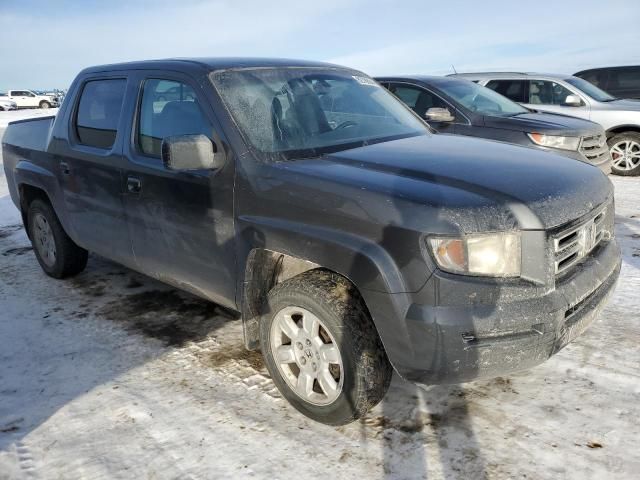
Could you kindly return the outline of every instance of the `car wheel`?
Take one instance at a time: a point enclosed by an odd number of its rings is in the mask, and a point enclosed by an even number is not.
[[[49,109],[51,106],[49,102],[45,101],[41,101],[39,105],[41,109]]]
[[[31,240],[37,260],[46,274],[54,278],[63,278],[75,275],[83,271],[87,264],[88,252],[74,243],[63,229],[51,205],[44,201],[37,199],[30,204],[28,214],[28,226]]]
[[[632,132],[624,132],[609,139],[608,143],[612,159],[612,165],[611,169],[613,173],[617,175],[630,176],[640,175],[640,133]]]
[[[270,291],[260,323],[260,339],[262,352],[268,369],[279,391],[299,411],[311,419],[330,425],[343,425],[361,417],[384,398],[392,377],[392,369],[374,325],[356,288],[342,276],[323,270],[311,270],[283,282]]]

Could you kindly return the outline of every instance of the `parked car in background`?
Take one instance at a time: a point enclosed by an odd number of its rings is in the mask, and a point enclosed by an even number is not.
[[[582,78],[596,86],[602,90],[617,98],[630,99],[640,99],[640,66],[620,66],[614,67],[595,68],[581,71],[574,74],[574,76]]]
[[[0,96],[0,111],[17,110],[17,103],[7,98],[2,98],[4,97]]]
[[[41,108],[46,109],[59,106],[58,98],[54,96],[42,95],[37,94],[30,90],[8,90],[6,95],[8,99],[16,103],[18,108]]]
[[[276,59],[184,59],[109,65],[86,69],[77,76],[58,115],[10,123],[3,138],[3,162],[11,198],[20,212],[41,268],[54,279],[72,276],[86,268],[89,250],[241,313],[247,348],[260,349],[274,383],[292,405],[310,418],[332,425],[346,424],[362,416],[382,399],[391,382],[392,366],[405,379],[423,384],[458,383],[511,372],[539,364],[580,335],[597,316],[614,289],[621,268],[620,252],[614,237],[613,185],[606,176],[587,164],[534,149],[468,137],[435,135],[395,97],[363,72],[330,64]],[[190,88],[194,97],[155,105],[168,84]]]
[[[452,74],[458,77],[475,81],[498,92],[514,101],[534,110],[565,114],[590,120],[599,123],[605,130],[612,159],[612,172],[621,175],[640,175],[640,102],[635,100],[618,99],[585,80],[574,76],[553,74],[519,73],[500,72],[492,73]]]
[[[380,77],[375,79],[393,93],[438,132],[472,136],[496,140],[548,150],[595,165],[609,173],[611,160],[604,131],[600,125],[586,120],[559,114],[533,112],[490,89],[464,79],[435,76],[403,76],[399,77]]]

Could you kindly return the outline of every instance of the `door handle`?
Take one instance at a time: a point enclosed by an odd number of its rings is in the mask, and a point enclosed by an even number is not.
[[[130,193],[137,194],[141,192],[141,183],[140,179],[133,177],[128,177],[127,180],[127,191]]]
[[[69,166],[66,162],[61,162],[60,165],[59,164],[61,170],[64,175],[70,175],[71,171],[70,167]]]

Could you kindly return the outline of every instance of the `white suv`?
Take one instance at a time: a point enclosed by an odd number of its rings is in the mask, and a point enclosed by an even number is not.
[[[601,124],[605,131],[612,158],[612,172],[621,175],[640,175],[640,101],[617,99],[583,79],[569,75],[501,72],[503,73],[474,73],[457,75],[492,89],[532,110],[557,113],[583,118]]]

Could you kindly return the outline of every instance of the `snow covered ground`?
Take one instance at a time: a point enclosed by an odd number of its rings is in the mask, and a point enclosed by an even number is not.
[[[622,275],[616,293],[599,320],[586,333],[546,363],[526,372],[471,384],[420,389],[396,377],[386,398],[364,421],[335,429],[306,420],[279,397],[258,354],[243,351],[241,323],[236,315],[93,255],[85,272],[70,281],[55,281],[41,272],[7,191],[4,175],[0,167],[0,479],[115,479],[304,478],[373,479],[420,478],[473,479],[486,478],[571,479],[638,478],[640,467],[640,294],[640,179],[615,178],[617,207],[616,232],[624,254]]]

